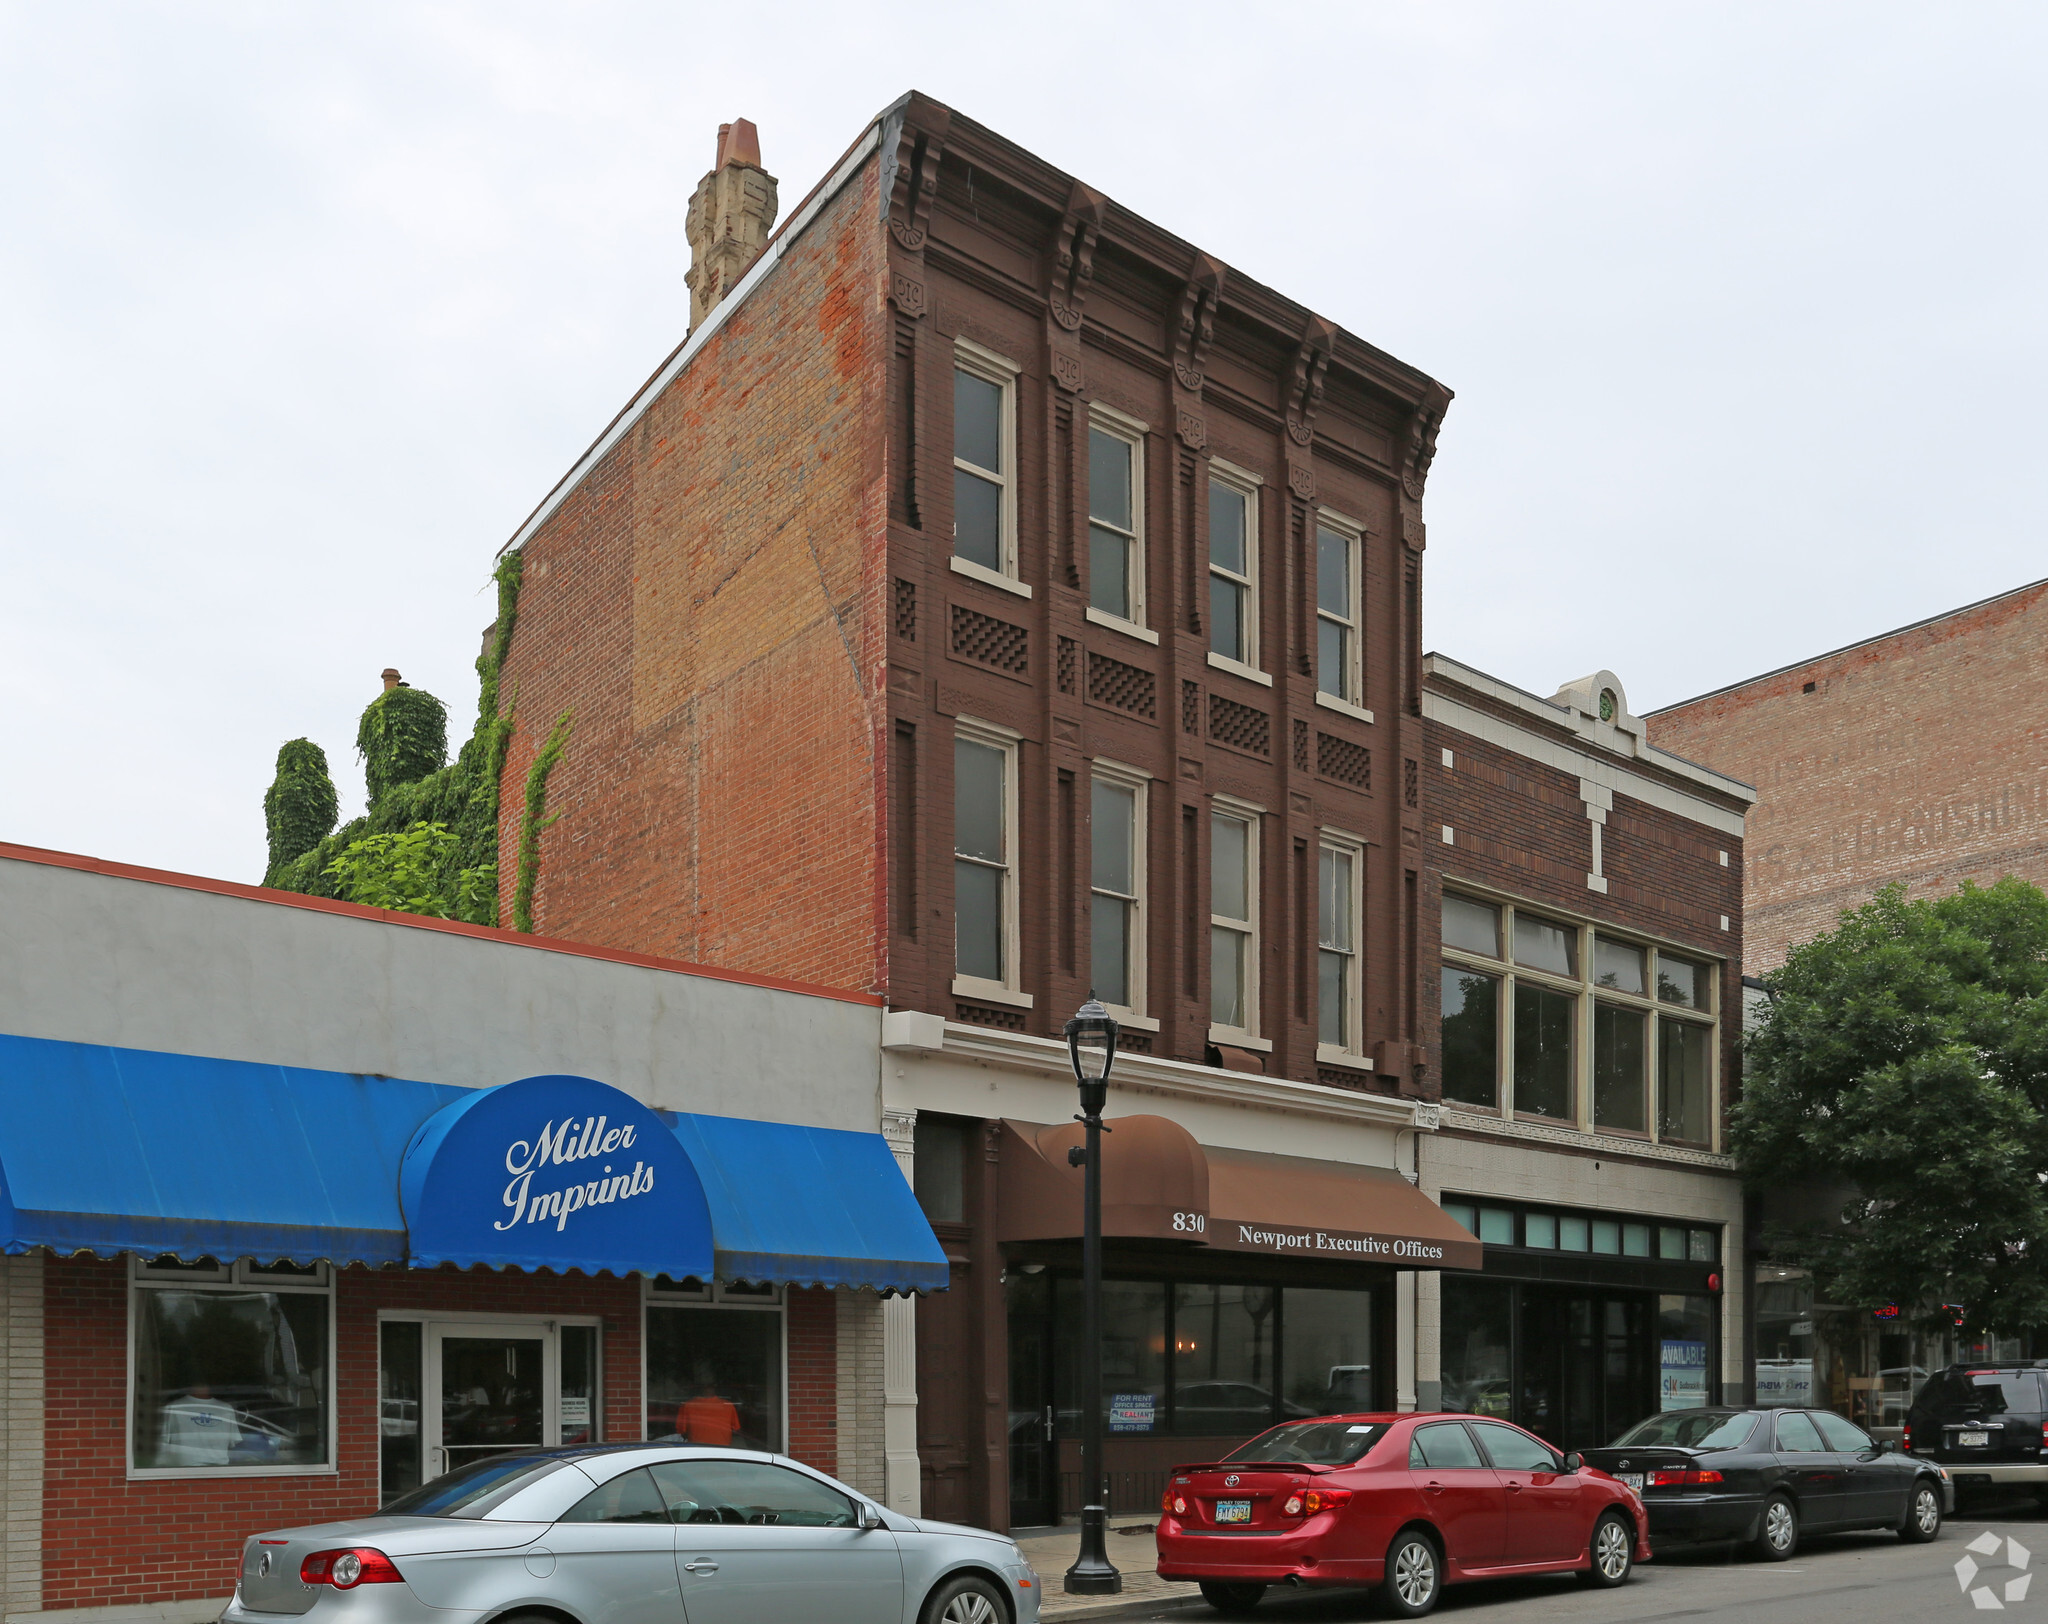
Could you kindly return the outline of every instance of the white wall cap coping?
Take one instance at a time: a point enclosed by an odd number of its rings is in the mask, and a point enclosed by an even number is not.
[[[1251,1108],[1310,1115],[1375,1126],[1429,1130],[1435,1126],[1421,1102],[1227,1070],[1129,1052],[1118,1053],[1112,1075],[1113,1088]],[[1035,1074],[1071,1077],[1070,1055],[1063,1041],[957,1022],[916,1011],[890,1011],[884,1018],[883,1049],[898,1053],[919,1051],[987,1064],[1011,1066]]]
[[[1622,714],[1615,723],[1603,723],[1560,701],[1589,685],[1610,686],[1620,695],[1620,685],[1610,672],[1600,672],[1560,691],[1557,699],[1542,698],[1441,654],[1431,653],[1424,656],[1424,677],[1438,676],[1521,711],[1552,726],[1566,728],[1578,734],[1586,745],[1614,756],[1637,758],[1725,795],[1753,805],[1759,797],[1755,789],[1741,781],[1696,764],[1649,744],[1642,719]],[[1605,782],[1604,775],[1587,772],[1580,775]]]

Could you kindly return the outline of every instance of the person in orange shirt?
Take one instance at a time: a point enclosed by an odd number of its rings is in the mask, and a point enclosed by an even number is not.
[[[717,1393],[708,1378],[699,1378],[696,1395],[684,1401],[677,1411],[675,1431],[692,1444],[728,1448],[741,1427],[739,1412],[734,1404]]]

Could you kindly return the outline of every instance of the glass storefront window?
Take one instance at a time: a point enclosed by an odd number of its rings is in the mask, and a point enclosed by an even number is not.
[[[416,1321],[385,1321],[380,1328],[380,1468],[381,1500],[387,1500],[422,1484],[422,1455],[423,1325]]]
[[[1239,1285],[1185,1284],[1174,1287],[1173,1426],[1177,1433],[1240,1437],[1255,1433],[1271,1423],[1277,1374],[1273,1349],[1278,1292],[1273,1287]],[[1316,1411],[1286,1412],[1297,1418]]]
[[[1525,1236],[1524,1244],[1530,1248],[1553,1249],[1558,1245],[1557,1229],[1558,1221],[1555,1215],[1528,1213],[1523,1218]]]
[[[1658,1316],[1660,1348],[1659,1409],[1668,1410],[1702,1407],[1709,1402],[1709,1361],[1714,1321],[1714,1300],[1706,1295],[1660,1295]]]
[[[1565,1216],[1560,1219],[1560,1250],[1583,1252],[1589,1251],[1590,1242],[1589,1237],[1590,1229],[1589,1220],[1582,1217]]]
[[[1815,1308],[1813,1282],[1805,1271],[1759,1264],[1755,1276],[1755,1400],[1759,1405],[1809,1406],[1816,1402],[1814,1376]]]
[[[1499,978],[1446,966],[1442,970],[1442,1084],[1445,1100],[1498,1109],[1498,1070]]]
[[[1623,1231],[1623,1253],[1628,1256],[1647,1257],[1651,1254],[1651,1227],[1643,1224],[1625,1224]]]
[[[1378,1404],[1373,1379],[1372,1295],[1368,1292],[1289,1286],[1282,1293],[1285,1326],[1282,1416],[1337,1414],[1370,1410]]]
[[[1683,1227],[1661,1226],[1659,1230],[1658,1253],[1659,1258],[1684,1261],[1687,1255],[1688,1232]]]
[[[1643,1012],[1596,1001],[1594,1010],[1593,1099],[1595,1126],[1637,1134],[1647,1132],[1647,1084],[1646,1061],[1648,1018]]]
[[[1659,1017],[1659,1135],[1665,1139],[1703,1145],[1710,1141],[1710,1125],[1712,1029],[1708,1026],[1669,1017]]]
[[[1511,1332],[1512,1288],[1503,1283],[1444,1276],[1442,1287],[1440,1318],[1441,1405],[1444,1410],[1506,1418],[1512,1409]]]
[[[1102,1285],[1102,1387],[1108,1430],[1114,1435],[1165,1433],[1168,1429],[1167,1288],[1162,1282],[1109,1280]],[[1082,1312],[1080,1282],[1068,1276],[1059,1280],[1056,1289],[1058,1333],[1055,1399],[1061,1435],[1079,1435],[1081,1381],[1078,1366]]]
[[[1591,1223],[1592,1240],[1591,1251],[1600,1254],[1619,1254],[1621,1250],[1621,1227],[1618,1221],[1594,1219]]]
[[[280,1291],[137,1284],[133,1293],[134,1351],[132,1454],[136,1470],[197,1471],[326,1466],[332,1462],[329,1390],[331,1298],[325,1289]],[[239,1264],[232,1276],[226,1268],[206,1271],[232,1280],[247,1271]]]
[[[1479,1238],[1485,1242],[1504,1245],[1514,1245],[1516,1240],[1515,1229],[1515,1214],[1511,1209],[1481,1208],[1479,1215]]]
[[[653,1440],[775,1451],[784,1447],[784,1399],[782,1381],[782,1315],[779,1309],[674,1306],[650,1303],[646,1310],[646,1437]]]
[[[1576,1001],[1571,997],[1519,980],[1514,988],[1514,1109],[1516,1113],[1564,1120],[1574,1116],[1572,1034]],[[1522,919],[1517,915],[1518,940]]]

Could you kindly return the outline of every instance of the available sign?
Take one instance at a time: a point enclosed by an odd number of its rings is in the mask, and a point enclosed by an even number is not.
[[[541,1076],[476,1092],[437,1111],[415,1134],[401,1163],[400,1194],[412,1266],[463,1265],[709,1276],[713,1268],[709,1213],[699,1176],[674,1133],[645,1105],[607,1084],[576,1076]]]
[[[1661,1344],[1660,1408],[1664,1410],[1685,1409],[1703,1406],[1707,1403],[1708,1344],[1703,1341],[1665,1339]]]

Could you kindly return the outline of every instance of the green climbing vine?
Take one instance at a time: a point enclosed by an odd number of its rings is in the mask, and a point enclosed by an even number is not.
[[[533,931],[532,902],[538,876],[541,833],[559,819],[560,813],[550,816],[545,812],[547,781],[564,750],[572,725],[572,714],[565,710],[557,719],[549,735],[531,763],[526,780],[513,907],[513,929],[529,933]]]
[[[514,728],[516,699],[501,701],[501,670],[516,621],[523,560],[517,551],[505,555],[494,572],[498,610],[488,645],[478,657],[479,704],[472,732],[451,763],[447,758],[447,716],[440,699],[403,684],[381,693],[363,712],[356,743],[364,765],[368,804],[364,814],[335,830],[338,801],[323,752],[308,740],[292,740],[279,751],[276,779],[264,797],[270,861],[263,883],[281,889],[488,925],[497,925],[500,785]],[[521,839],[521,883],[526,919],[515,928],[531,930],[530,907],[537,870],[539,830],[545,826],[545,769],[536,785],[530,773]],[[543,749],[551,769],[567,737],[566,713]],[[529,844],[535,873],[526,873]]]

